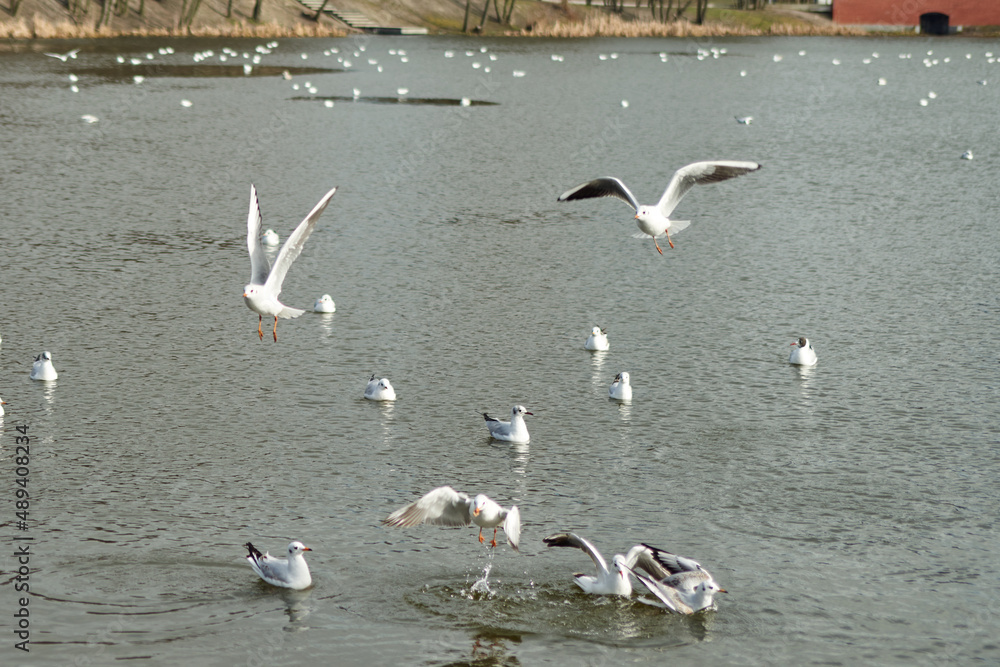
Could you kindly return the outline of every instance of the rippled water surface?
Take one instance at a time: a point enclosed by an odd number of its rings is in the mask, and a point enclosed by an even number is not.
[[[238,74],[259,41],[105,41],[43,44],[0,52],[0,153],[3,157],[0,388],[7,413],[0,432],[5,539],[32,537],[30,657],[4,632],[0,654],[18,664],[297,665],[943,664],[998,661],[998,333],[997,118],[1000,65],[985,56],[992,44],[962,39],[577,40],[364,39],[283,40],[249,77]],[[542,536],[574,529],[610,555],[643,541],[698,559],[728,591],[714,612],[679,618],[632,600],[585,597],[571,575],[593,567],[581,551],[545,548]],[[244,226],[250,182],[259,190],[264,221],[284,238],[327,189],[341,187],[284,282],[283,301],[302,308],[329,292],[338,312],[281,321],[278,342],[261,341],[240,293],[249,275]],[[616,200],[556,203],[559,193],[593,176],[618,175],[643,202],[655,202],[675,168],[700,159],[753,159],[765,165],[758,173],[691,191],[674,216],[694,221],[660,257]],[[522,554],[479,546],[474,529],[381,527],[389,512],[444,483],[521,507]],[[244,541],[279,553],[292,538],[308,543],[315,587],[297,594],[266,587],[242,561]],[[506,414],[515,402],[531,409],[529,446],[489,441],[479,412]],[[26,425],[30,438],[30,521],[19,531],[14,517],[15,427]],[[807,371],[788,366],[789,343],[803,334],[813,340],[820,363]],[[361,399],[368,376],[390,377],[400,398],[387,406]],[[50,349],[61,377],[47,385],[27,379],[33,357]],[[609,402],[606,387],[621,370],[630,371],[635,394],[630,406]],[[16,610],[13,557],[2,562],[5,628]],[[608,327],[611,351],[592,355],[582,345],[592,325]],[[83,48],[65,64],[41,53]],[[238,52],[220,67],[223,46]]]

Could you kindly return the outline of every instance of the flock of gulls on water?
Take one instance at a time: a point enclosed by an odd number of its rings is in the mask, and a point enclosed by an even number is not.
[[[714,607],[714,594],[726,592],[698,562],[646,544],[635,545],[624,555],[613,555],[610,567],[599,551],[585,538],[571,532],[550,535],[542,541],[550,547],[573,547],[581,550],[593,560],[596,570],[594,575],[575,574],[575,583],[589,594],[631,596],[633,576],[655,597],[654,604],[676,613],[689,614]],[[263,245],[278,245],[277,235],[270,229],[264,230],[256,188],[251,184],[247,231],[247,244],[251,262],[251,278],[243,293],[245,304],[258,315],[258,337],[263,340],[263,316],[273,317],[272,336],[276,343],[279,318],[296,318],[306,311],[286,306],[278,300],[284,279],[338,188],[331,188],[288,237],[270,266]],[[620,199],[632,207],[640,238],[651,238],[658,253],[664,254],[656,239],[663,237],[673,249],[670,237],[688,226],[690,221],[670,220],[670,215],[683,197],[695,185],[716,183],[759,170],[762,165],[747,161],[699,161],[676,171],[657,205],[641,205],[619,178],[603,177],[576,186],[559,197],[558,201],[611,197]],[[497,531],[502,529],[512,550],[519,551],[521,516],[518,506],[504,507],[484,494],[470,495],[442,485],[382,519],[383,525],[406,528],[424,524],[459,527],[472,525],[479,528],[478,540],[497,547]],[[250,542],[246,543],[248,563],[263,581],[276,586],[300,590],[313,584],[304,553],[310,549],[297,540],[288,545],[286,559],[263,554]],[[492,439],[514,443],[527,443],[531,438],[524,418],[533,414],[522,405],[512,406],[509,422],[481,413]],[[375,401],[394,401],[397,395],[388,378],[378,378],[372,374],[364,391],[364,398]],[[623,371],[616,375],[609,389],[609,398],[625,402],[632,400],[629,372]],[[806,338],[799,338],[788,362],[806,366],[816,364],[816,355]],[[590,351],[607,351],[610,346],[606,330],[595,326],[583,346]],[[332,312],[332,299],[326,294],[315,302],[314,312]],[[485,538],[482,531],[493,528],[492,537]],[[330,303],[331,311],[322,310],[325,303]]]
[[[714,607],[714,594],[726,592],[698,562],[642,543],[612,557],[610,566],[593,544],[573,532],[552,534],[542,540],[547,546],[579,548],[594,561],[595,575],[575,574],[576,585],[589,594],[630,596],[633,576],[656,598],[656,604],[677,613],[689,614]],[[263,229],[257,190],[251,184],[247,236],[252,274],[242,293],[247,307],[258,315],[258,337],[263,340],[263,317],[273,318],[272,337],[276,343],[278,319],[297,318],[306,311],[287,306],[279,301],[283,280],[338,188],[331,188],[287,238],[271,266],[263,247],[276,248],[281,241],[273,229]],[[642,205],[619,178],[603,177],[582,183],[557,197],[559,202],[612,196],[631,206],[640,238],[651,238],[657,251],[664,254],[657,240],[663,238],[671,248],[675,247],[671,238],[691,223],[669,217],[692,186],[716,183],[759,170],[762,165],[749,161],[700,161],[677,170],[656,205]],[[389,514],[381,523],[395,527],[410,527],[422,524],[479,527],[479,542],[485,542],[483,530],[493,529],[490,546],[497,547],[497,531],[502,528],[512,550],[519,551],[521,516],[517,505],[506,508],[482,494],[472,496],[445,486],[433,489],[415,501]],[[282,588],[306,589],[313,581],[303,554],[311,549],[297,540],[288,544],[286,558],[269,556],[246,542],[248,563],[263,581]],[[492,439],[525,444],[530,438],[524,417],[532,415],[523,405],[513,405],[507,422],[482,413]],[[374,401],[394,401],[397,395],[388,378],[370,377],[363,398]],[[789,364],[812,367],[818,360],[810,340],[803,337],[792,343]],[[59,378],[49,351],[36,356],[29,377],[45,383]],[[632,398],[629,372],[618,372],[609,388],[609,398],[627,403]],[[275,41],[242,54],[244,75],[250,75],[260,60],[278,47]],[[610,347],[606,330],[595,325],[583,346],[590,351],[606,351]],[[194,54],[195,63],[216,57],[220,63],[241,58],[239,52],[225,47],[220,53],[205,51]],[[487,58],[485,64],[475,59],[472,68],[488,73],[498,57],[483,48],[465,51],[465,55]],[[328,293],[314,302],[313,312],[335,313],[335,303]],[[346,70],[353,66],[350,53],[333,48],[324,51],[323,56],[335,56]],[[384,71],[377,59],[364,56],[365,46],[357,45],[352,58]],[[721,57],[726,49],[698,49],[697,60]],[[144,59],[117,57],[119,64],[142,65],[156,58],[151,52]],[[951,58],[936,59],[929,50],[922,63],[927,68],[949,63]],[[77,59],[79,48],[63,54],[44,53],[65,63]],[[389,49],[389,54],[405,64],[409,59],[403,49]],[[71,91],[77,93],[79,76],[70,73]],[[735,116],[737,123],[750,126],[753,116]],[[938,96],[932,91],[919,101],[922,107]],[[87,113],[80,118],[89,124],[99,122],[97,117]],[[616,60],[619,54],[599,54],[600,61]],[[161,56],[173,55],[175,49],[168,47],[158,49]],[[879,58],[878,52],[862,60],[866,66]],[[307,81],[305,91],[314,95],[319,91]],[[989,63],[1000,62],[991,51],[985,55]],[[525,77],[525,70],[512,70],[515,78]],[[396,88],[399,97],[409,94],[408,88]],[[972,151],[966,151],[960,158],[972,161]],[[564,57],[554,53],[552,62],[564,62]],[[455,58],[455,50],[446,50],[444,57]],[[880,76],[876,83],[883,87],[889,82]],[[353,100],[360,98],[360,90],[353,88]],[[141,84],[145,77],[136,75],[133,82]],[[669,54],[659,53],[660,60],[666,63]],[[180,101],[183,107],[193,106],[190,100]],[[784,57],[775,53],[773,62],[780,62]],[[899,59],[913,58],[906,52]],[[0,399],[0,417],[5,413]],[[286,70],[283,79],[292,79]]]

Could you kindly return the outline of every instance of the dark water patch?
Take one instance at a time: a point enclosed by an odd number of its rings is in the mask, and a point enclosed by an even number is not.
[[[438,106],[495,106],[500,103],[479,100],[446,98],[412,98],[404,96],[388,97],[378,97],[374,96],[364,97],[332,96],[298,96],[290,99],[297,101],[330,101],[344,103],[398,104]]]
[[[72,71],[79,76],[92,76],[114,81],[127,81],[138,75],[145,77],[206,78],[232,77],[236,78],[249,77],[272,77],[282,76],[286,71],[292,75],[305,75],[335,73],[343,73],[343,69],[311,67],[288,67],[269,65],[254,65],[248,74],[242,65],[195,64],[187,65],[173,65],[152,63],[138,65],[118,64],[114,66],[83,68]]]

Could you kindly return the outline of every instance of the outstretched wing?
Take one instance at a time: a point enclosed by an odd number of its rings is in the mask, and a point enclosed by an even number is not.
[[[719,182],[760,169],[761,165],[757,162],[745,161],[704,161],[690,164],[676,171],[657,206],[664,217],[668,217],[686,193],[696,184],[707,184]]]
[[[418,500],[390,514],[382,523],[393,526],[408,527],[426,523],[434,525],[457,526],[465,526],[471,523],[469,508],[472,502],[468,495],[457,492],[449,486],[434,488]]]
[[[679,593],[673,588],[652,579],[632,569],[632,574],[669,610],[677,613],[688,614],[693,613],[693,609],[683,601]]]
[[[642,546],[649,550],[649,554],[654,561],[667,571],[668,576],[656,576],[655,572],[650,572],[660,583],[669,587],[676,588],[690,592],[699,584],[712,578],[709,572],[702,567],[700,563],[691,559],[667,552],[658,548],[643,544]]]
[[[513,506],[508,510],[506,510],[506,516],[504,520],[503,527],[505,533],[509,544],[515,551],[519,551],[518,547],[521,529],[520,514],[517,506]]]
[[[572,547],[580,549],[587,553],[594,562],[599,572],[606,574],[609,572],[607,565],[601,554],[590,542],[574,533],[562,533],[550,535],[542,540],[547,546]]]
[[[605,197],[614,197],[620,199],[630,205],[634,211],[638,210],[639,204],[631,192],[619,179],[612,177],[602,177],[577,186],[562,194],[557,201],[564,201]]]
[[[250,284],[261,285],[267,281],[270,270],[270,266],[261,243],[261,238],[262,219],[256,187],[251,183],[251,189],[247,229],[247,244],[251,262],[251,273]]]
[[[665,566],[656,560],[655,552],[659,550],[644,544],[640,544],[632,547],[625,556],[626,564],[632,570],[638,569],[648,573],[654,580],[661,580],[672,575],[672,572]]]
[[[267,287],[273,290],[274,295],[280,294],[282,284],[286,274],[291,265],[301,252],[305,242],[314,229],[316,223],[337,190],[336,186],[328,192],[316,205],[303,221],[299,224],[288,238],[280,250],[266,282]]]

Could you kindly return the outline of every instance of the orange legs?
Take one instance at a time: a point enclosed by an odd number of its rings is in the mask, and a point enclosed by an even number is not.
[[[277,338],[276,329],[278,321],[278,317],[276,315],[274,319],[274,323],[273,334],[274,342],[277,342]]]
[[[484,541],[484,539],[482,535],[482,527],[479,532],[479,540],[482,544]]]
[[[494,535],[490,545],[495,548],[497,545],[496,539],[497,527],[494,530]],[[482,535],[482,528],[480,528],[479,534],[479,538],[480,543],[484,543],[485,541]]]
[[[264,339],[263,338],[262,325],[262,317],[263,316],[259,315],[259,322],[258,331],[260,340]]]

